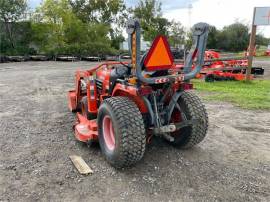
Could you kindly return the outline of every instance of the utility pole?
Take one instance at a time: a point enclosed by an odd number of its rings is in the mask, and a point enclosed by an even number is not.
[[[255,14],[256,12],[256,8],[254,8],[253,15],[252,23],[252,27],[250,37],[249,43],[248,56],[248,66],[246,70],[246,81],[249,81],[250,79],[251,72],[253,60],[253,56],[255,47],[256,33],[257,25],[254,25]]]

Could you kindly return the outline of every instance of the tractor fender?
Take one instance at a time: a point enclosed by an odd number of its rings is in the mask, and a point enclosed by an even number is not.
[[[133,86],[129,86],[118,83],[117,83],[114,88],[112,94],[112,96],[121,96],[128,97],[135,102],[139,109],[142,114],[148,113],[148,110],[147,105],[146,105],[144,100],[140,94],[139,95],[138,90],[137,88]]]

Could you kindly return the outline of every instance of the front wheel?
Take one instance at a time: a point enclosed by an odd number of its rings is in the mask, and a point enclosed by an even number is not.
[[[99,109],[98,114],[98,132],[99,142],[102,152],[105,156],[108,162],[113,166],[117,168],[120,168],[132,165],[139,161],[143,157],[145,149],[146,143],[146,139],[143,118],[137,106],[133,101],[126,97],[111,97],[104,100]]]

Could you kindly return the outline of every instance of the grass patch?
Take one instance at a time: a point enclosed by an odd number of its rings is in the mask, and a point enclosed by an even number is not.
[[[214,92],[213,95],[206,96],[206,99],[213,100],[228,101],[233,103],[243,108],[252,109],[270,109],[270,80],[255,80],[250,82],[238,81],[226,81],[210,82],[205,82],[201,80],[197,80],[193,80],[194,85],[197,90],[202,91]]]

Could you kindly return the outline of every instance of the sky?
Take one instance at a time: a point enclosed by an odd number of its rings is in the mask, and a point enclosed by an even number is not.
[[[225,26],[234,23],[235,21],[239,21],[251,25],[254,7],[262,7],[266,6],[270,7],[270,0],[160,0],[162,4],[162,11],[164,16],[170,20],[180,21],[184,26],[188,28],[192,25],[198,22],[205,22],[215,26],[219,29],[221,29]],[[258,26],[257,33],[262,34],[267,37],[270,37],[270,26]],[[28,0],[28,4],[30,8],[34,8],[39,5],[42,0]],[[125,0],[128,6],[134,7],[138,2],[138,0]]]

